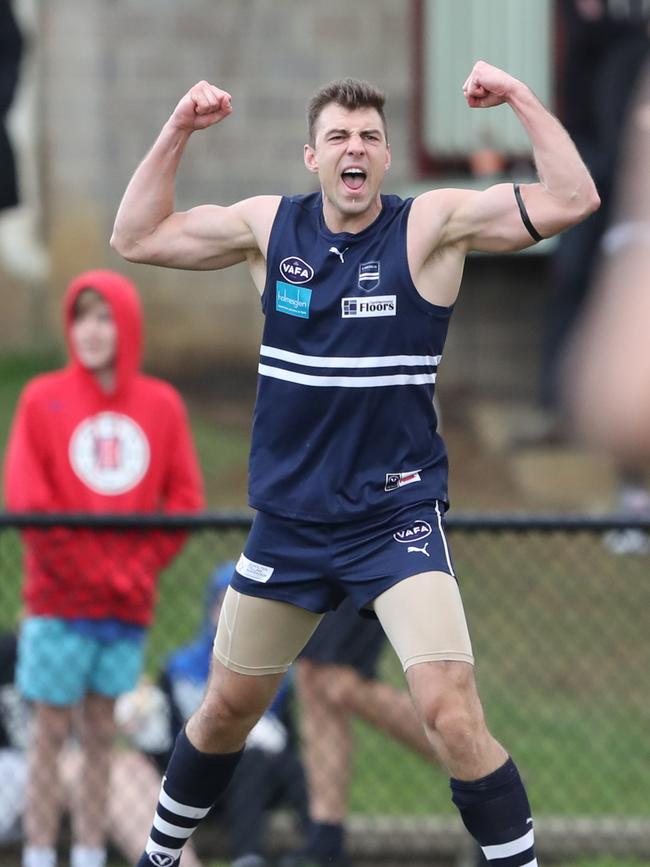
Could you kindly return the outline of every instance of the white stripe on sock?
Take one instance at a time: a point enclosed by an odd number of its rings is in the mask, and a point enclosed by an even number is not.
[[[153,826],[162,833],[168,836],[181,839],[187,839],[193,832],[196,826],[189,828],[175,825],[162,819],[157,813],[154,818]]]
[[[485,846],[481,847],[486,859],[490,860],[510,857],[520,853],[530,848],[534,845],[534,832],[532,828],[525,835],[507,843],[502,844]]]
[[[175,800],[168,795],[164,789],[164,783],[160,793],[159,802],[164,808],[177,815],[198,820],[204,818],[212,807],[201,808],[193,806],[185,805]]]

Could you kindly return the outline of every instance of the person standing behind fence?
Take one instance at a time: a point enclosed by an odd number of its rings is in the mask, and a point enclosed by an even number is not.
[[[74,723],[85,756],[73,816],[72,867],[102,867],[105,861],[106,804],[114,730],[113,707],[117,696],[134,688],[142,667],[145,631],[152,619],[158,573],[182,547],[184,536],[150,530],[118,531],[60,528],[24,530],[25,574],[23,593],[26,615],[19,637],[17,680],[21,693],[34,703],[34,727],[30,758],[22,867],[54,867],[58,828],[57,759]],[[70,283],[64,299],[64,322],[70,360],[66,368],[37,376],[24,388],[12,426],[5,461],[5,501],[9,511],[32,513],[183,513],[199,511],[203,504],[202,480],[182,400],[172,385],[140,373],[142,317],[136,286],[118,273],[99,270],[83,273]]]

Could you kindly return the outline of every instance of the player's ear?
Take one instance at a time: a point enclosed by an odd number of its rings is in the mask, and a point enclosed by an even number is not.
[[[310,172],[314,173],[318,173],[318,165],[315,152],[313,148],[308,144],[304,144],[304,162],[306,167]]]
[[[390,167],[392,162],[392,158],[391,149],[389,144],[387,144],[386,151],[385,170],[387,171]]]

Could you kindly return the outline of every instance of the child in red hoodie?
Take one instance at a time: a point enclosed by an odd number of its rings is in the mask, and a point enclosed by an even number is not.
[[[35,704],[35,719],[26,812],[23,867],[55,867],[58,826],[57,759],[75,718],[85,761],[73,823],[72,867],[102,867],[105,861],[106,803],[114,729],[113,708],[116,697],[134,687],[142,667],[145,631],[153,616],[158,573],[182,547],[184,535],[148,530],[122,532],[56,529],[25,531],[25,617],[19,642],[17,680],[23,695]],[[24,388],[14,420],[5,461],[5,501],[8,509],[15,512],[135,513],[149,512],[188,513],[203,507],[202,481],[181,397],[168,383],[140,373],[142,317],[136,288],[125,277],[107,270],[82,273],[69,286],[64,300],[65,329],[70,358],[67,368],[37,376]]]

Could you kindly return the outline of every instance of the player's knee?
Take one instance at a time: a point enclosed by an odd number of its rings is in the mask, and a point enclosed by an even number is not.
[[[421,717],[426,727],[437,734],[451,750],[454,744],[462,752],[481,735],[485,727],[483,711],[474,686],[473,670],[468,666],[454,666],[448,668],[426,688],[420,687],[415,698]]]
[[[229,692],[221,691],[213,694],[207,693],[194,716],[204,730],[216,735],[222,732],[237,730],[248,732],[255,724],[266,708],[266,702],[260,697],[238,694],[233,691]]]
[[[451,701],[447,703],[443,702],[436,715],[431,726],[444,745],[447,753],[452,757],[465,758],[477,751],[485,733],[485,726],[482,713],[477,713],[475,709],[461,702]]]

